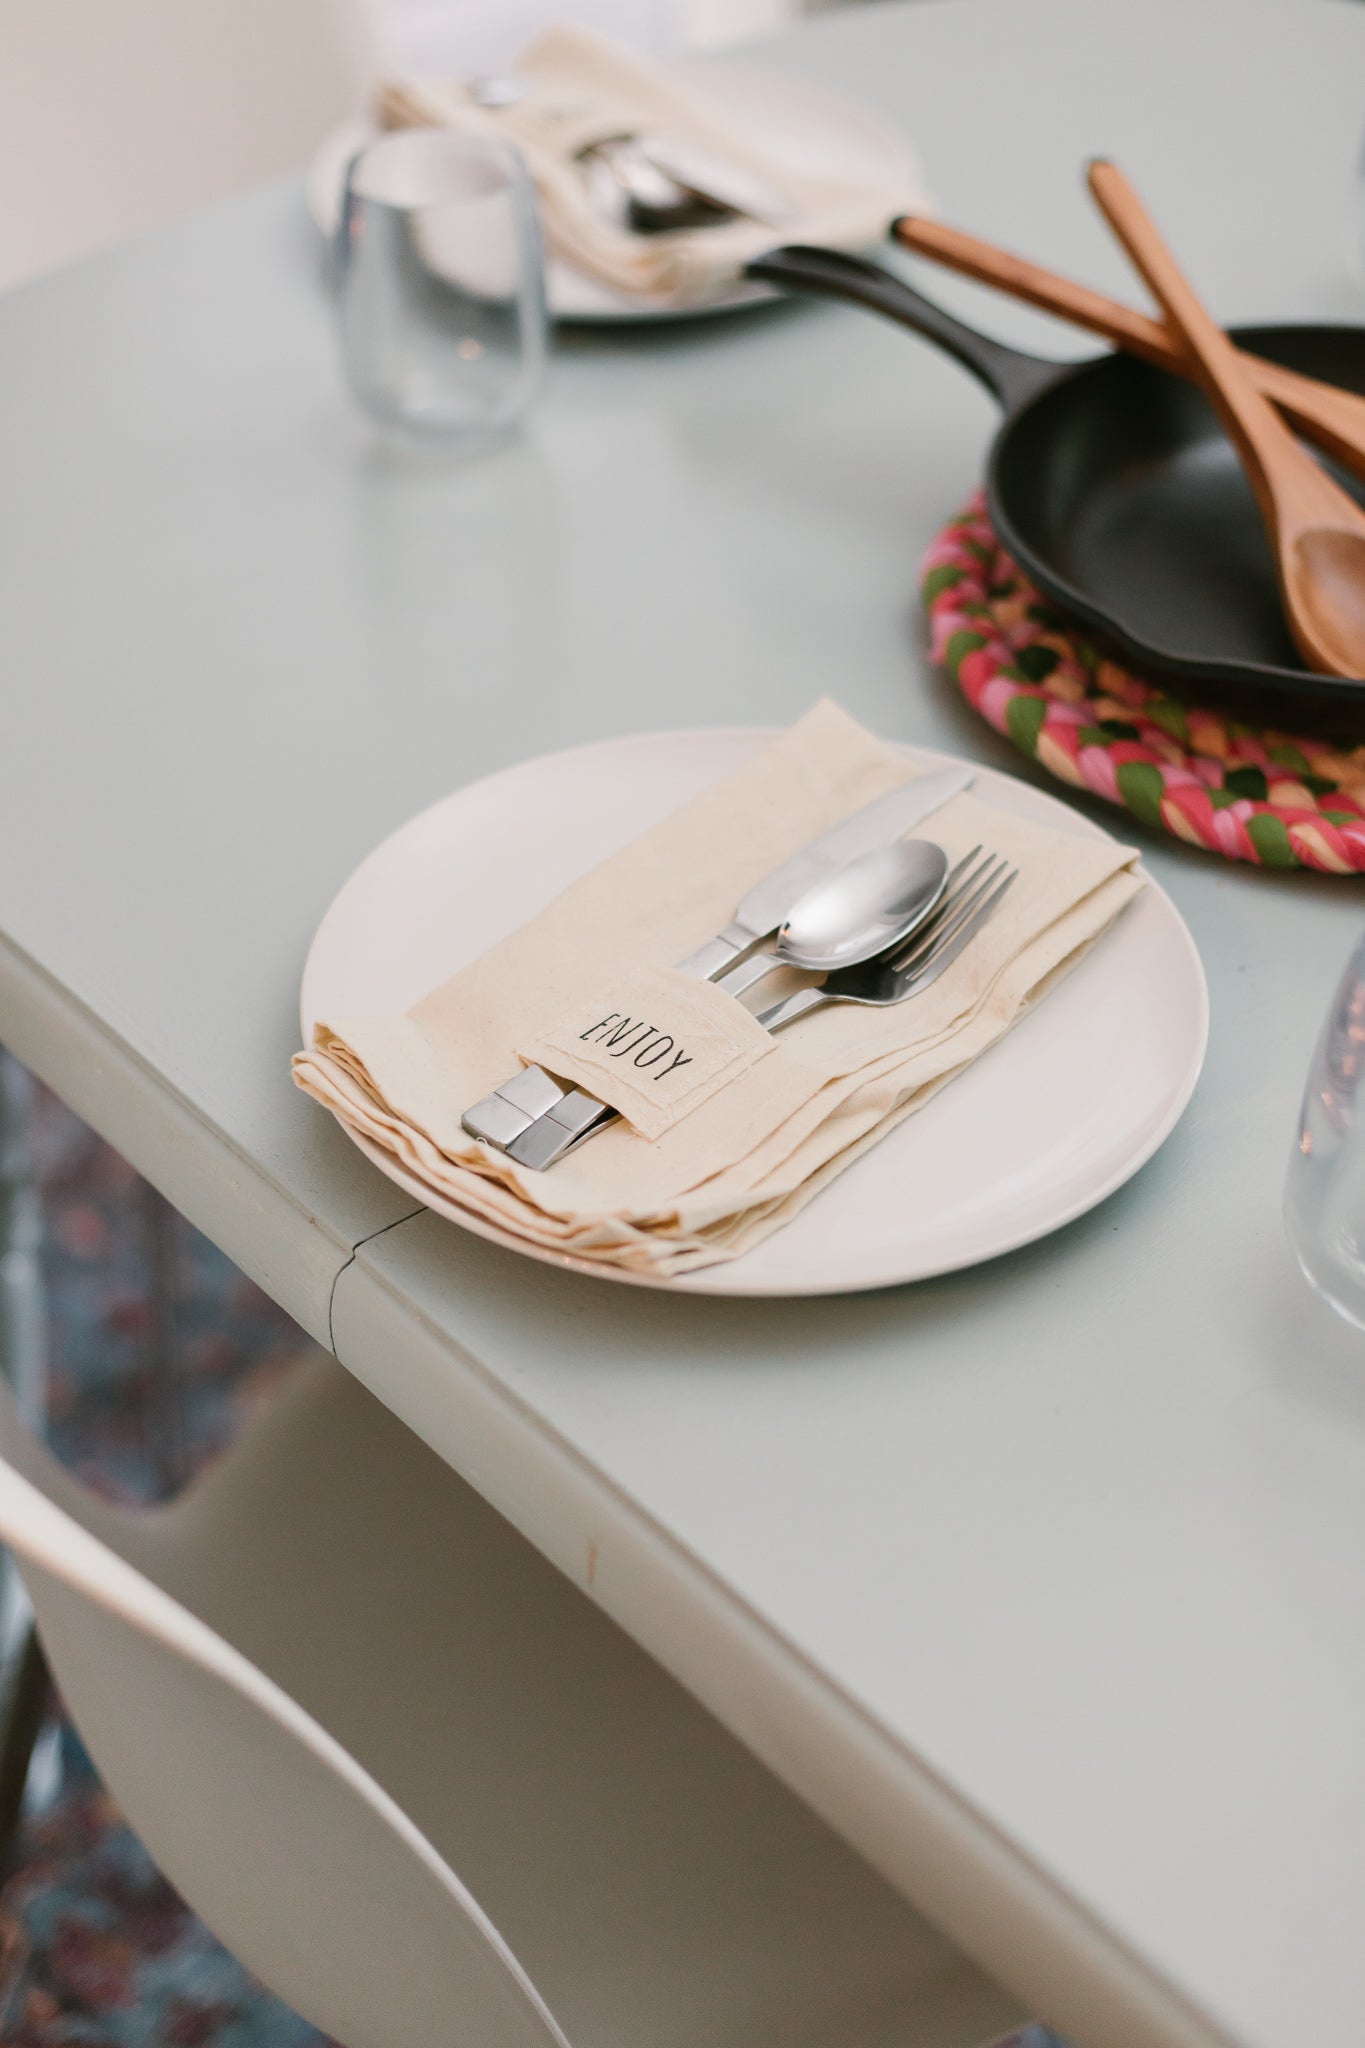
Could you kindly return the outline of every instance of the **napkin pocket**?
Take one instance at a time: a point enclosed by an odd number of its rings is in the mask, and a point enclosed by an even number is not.
[[[716,987],[668,969],[622,973],[571,1007],[548,1031],[516,1045],[517,1056],[583,1088],[617,1110],[645,1139],[656,1139],[771,1052],[776,1042],[736,1000]]]

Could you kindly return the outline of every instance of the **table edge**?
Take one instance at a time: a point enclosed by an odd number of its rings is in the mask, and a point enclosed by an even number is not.
[[[977,1964],[1029,2003],[1031,2010],[1085,2042],[1121,2041],[1124,2048],[1246,2048],[979,1812],[875,1715],[863,1707],[480,1361],[404,1296],[362,1246],[338,1278],[332,1310],[337,1358],[818,1814]]]

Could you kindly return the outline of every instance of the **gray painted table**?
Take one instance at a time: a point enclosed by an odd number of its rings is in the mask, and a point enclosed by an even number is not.
[[[0,1035],[985,1965],[1090,2045],[1359,2048],[1365,2025],[1360,1869],[1365,1810],[1365,1347],[1305,1293],[1283,1244],[1278,1203],[1298,1092],[1318,1019],[1361,916],[1354,884],[1243,871],[1161,844],[1151,863],[1190,921],[1212,980],[1214,1030],[1206,1077],[1177,1134],[1130,1187],[1054,1239],[972,1273],[872,1297],[769,1306],[653,1296],[539,1269],[418,1214],[288,1084],[298,971],[311,929],[336,886],[377,838],[452,786],[548,746],[676,723],[787,722],[824,689],[882,731],[1020,766],[925,665],[912,588],[917,552],[974,481],[991,416],[962,374],[904,335],[847,309],[781,308],[688,327],[566,335],[548,395],[521,442],[468,466],[401,460],[379,449],[338,392],[316,246],[293,185],[246,197],[0,301],[0,587],[6,703],[0,773]],[[1129,168],[1223,317],[1365,316],[1349,189],[1365,108],[1365,11],[1335,4],[930,0],[825,19],[766,53],[772,64],[852,88],[914,129],[947,216],[1120,291],[1128,280],[1080,192],[1079,163],[1102,148]],[[1046,322],[945,285],[1012,338],[1081,350]]]

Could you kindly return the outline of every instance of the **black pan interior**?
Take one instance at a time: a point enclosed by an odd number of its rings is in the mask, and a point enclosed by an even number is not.
[[[1365,684],[1318,677],[1305,668],[1284,625],[1269,547],[1253,494],[1208,403],[1196,388],[1124,355],[1091,360],[1052,382],[1007,421],[995,445],[990,476],[991,506],[1006,544],[1051,595],[1080,617],[1123,658],[1148,674],[1157,669],[1206,698],[1224,697],[1256,712],[1306,713],[1355,728],[1365,725]],[[1241,345],[1326,381],[1365,393],[1365,329],[1279,326],[1237,330]],[[1332,468],[1345,488],[1365,505],[1365,484]]]

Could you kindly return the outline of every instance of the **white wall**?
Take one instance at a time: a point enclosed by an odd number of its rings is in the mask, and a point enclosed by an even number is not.
[[[494,71],[506,65],[539,28],[554,20],[571,19],[641,50],[657,54],[681,48],[717,47],[776,31],[802,11],[801,0],[556,0],[450,0],[376,0],[386,42],[398,67],[419,74]]]

